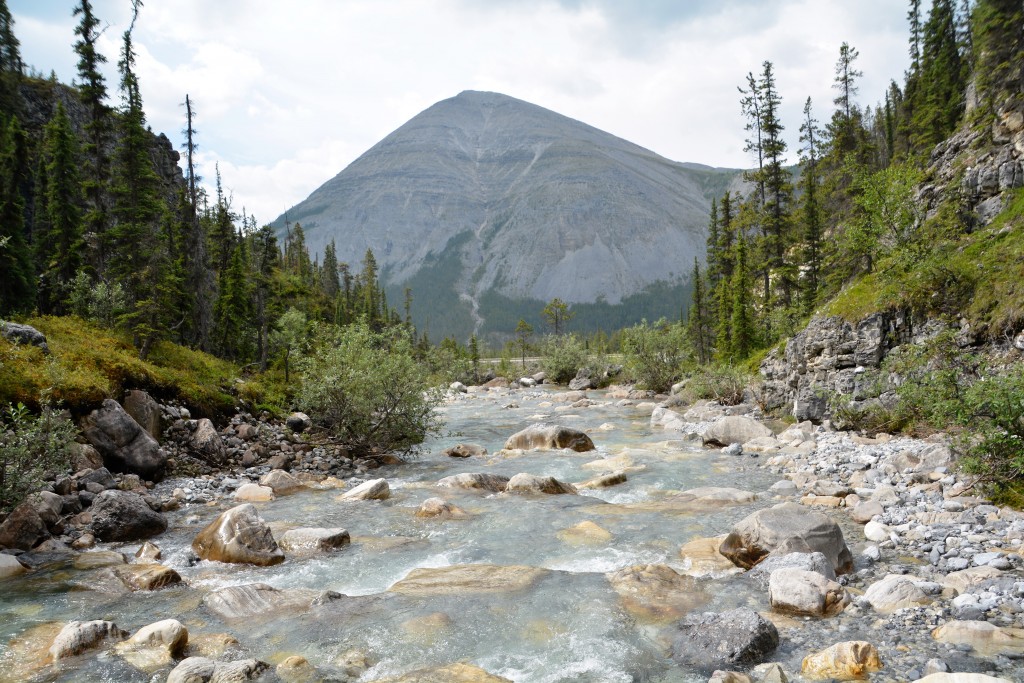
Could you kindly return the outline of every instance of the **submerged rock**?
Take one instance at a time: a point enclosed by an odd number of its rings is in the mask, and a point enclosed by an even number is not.
[[[341,548],[351,543],[349,532],[342,528],[300,528],[287,531],[282,535],[279,545],[284,551],[307,552],[327,551]]]
[[[192,547],[201,559],[233,563],[248,563],[264,566],[277,564],[284,561],[284,556],[274,539],[271,530],[259,516],[254,506],[248,503],[227,510],[199,533],[192,542]]]
[[[422,503],[415,513],[417,517],[426,518],[457,519],[466,519],[469,515],[460,508],[439,497],[434,497],[426,500]]]
[[[998,654],[1019,656],[1024,653],[1024,629],[1000,627],[992,623],[981,621],[951,621],[933,630],[932,637],[939,642],[968,646],[982,656],[992,656]]]
[[[612,540],[612,534],[592,521],[587,520],[566,529],[561,530],[556,534],[560,540],[571,545],[596,545],[606,543]]]
[[[501,475],[482,473],[462,473],[441,479],[437,483],[437,487],[449,488],[478,489],[493,492],[499,492],[504,491],[509,481],[509,477]]]
[[[419,669],[400,676],[377,680],[371,683],[512,683],[512,680],[491,674],[485,670],[473,665],[462,663],[457,663],[444,666]]]
[[[470,564],[433,568],[420,568],[412,570],[408,575],[390,587],[388,591],[412,595],[436,595],[514,592],[527,589],[549,573],[547,570],[534,567],[511,565]]]
[[[716,576],[740,572],[740,568],[736,567],[731,561],[719,552],[719,548],[725,536],[706,538],[696,538],[681,546],[679,554],[685,565],[684,574],[695,577]]]
[[[619,595],[624,608],[636,617],[645,621],[660,623],[676,620],[707,602],[708,597],[694,577],[680,575],[668,566],[659,564],[630,566],[606,575],[612,587]]]
[[[512,493],[561,494],[577,494],[576,488],[569,484],[561,482],[552,477],[545,477],[524,473],[515,474],[508,482],[504,491]]]
[[[255,618],[272,617],[288,612],[297,612],[307,610],[317,599],[339,597],[338,594],[326,593],[309,589],[278,589],[263,583],[255,583],[227,587],[208,593],[203,599],[203,604],[211,611],[225,621],[235,621]]]
[[[585,452],[595,450],[595,446],[588,435],[578,430],[559,425],[537,423],[509,437],[504,446],[506,450],[520,449],[524,450],[541,449],[569,449],[579,452]]]

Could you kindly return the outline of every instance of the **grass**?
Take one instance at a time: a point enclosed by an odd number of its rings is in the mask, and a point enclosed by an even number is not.
[[[107,398],[120,399],[127,388],[144,389],[159,400],[177,399],[199,415],[223,415],[233,411],[241,398],[254,405],[265,403],[278,391],[267,389],[277,384],[271,379],[241,380],[239,368],[232,363],[167,342],[156,343],[146,361],[140,360],[129,338],[120,332],[112,331],[75,317],[47,317],[32,317],[22,321],[46,334],[51,354],[47,356],[38,348],[14,344],[0,337],[0,404],[21,402],[31,407],[38,407],[40,396],[47,395],[77,415],[87,413]]]

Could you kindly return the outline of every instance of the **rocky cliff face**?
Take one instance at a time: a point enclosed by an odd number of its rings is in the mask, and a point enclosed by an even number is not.
[[[510,299],[547,301],[556,296],[573,303],[603,300],[613,305],[659,281],[674,284],[688,281],[695,257],[702,261],[710,199],[724,191],[737,173],[672,162],[636,145],[540,107],[497,93],[466,92],[428,108],[379,143],[275,222],[282,230],[285,219],[302,224],[310,250],[318,253],[333,238],[340,260],[357,265],[368,247],[374,250],[386,284],[399,287],[428,267],[442,267],[446,276],[416,280],[415,302],[443,299],[476,305],[482,295],[492,291]]]

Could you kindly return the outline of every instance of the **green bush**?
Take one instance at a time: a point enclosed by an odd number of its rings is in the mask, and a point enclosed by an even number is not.
[[[583,340],[575,334],[568,334],[559,336],[551,335],[545,338],[542,344],[542,368],[546,375],[546,381],[562,384],[566,384],[575,377],[579,369],[585,367],[588,362],[588,354]]]
[[[374,333],[363,321],[340,329],[330,326],[319,326],[315,346],[300,362],[302,384],[297,396],[298,407],[306,412],[317,422],[341,437],[358,453],[381,451],[410,451],[428,436],[441,430],[441,421],[434,410],[441,400],[441,392],[430,384],[428,370],[414,360],[413,347],[404,333]]]
[[[70,461],[70,449],[77,431],[73,423],[61,412],[55,410],[43,400],[41,413],[35,416],[21,403],[14,406],[9,404],[0,415],[0,512],[6,513],[17,505],[30,493],[39,489],[47,473],[61,472],[67,469]]]
[[[737,405],[743,401],[745,390],[755,380],[753,376],[733,366],[712,366],[699,369],[686,379],[686,384],[681,394],[684,401],[691,403],[697,400],[708,399],[713,400],[722,405]]]
[[[669,323],[662,319],[650,326],[646,321],[624,330],[621,343],[627,371],[635,378],[642,387],[661,392],[668,391],[674,383],[682,377],[686,365],[692,362],[692,348],[685,327],[682,323]]]

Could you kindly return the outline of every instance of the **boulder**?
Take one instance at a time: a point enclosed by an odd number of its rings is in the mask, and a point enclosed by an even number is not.
[[[274,539],[270,529],[260,517],[252,504],[244,504],[225,511],[199,533],[192,542],[192,547],[201,559],[233,563],[248,563],[263,566],[273,565],[284,561],[284,556]]]
[[[773,435],[771,429],[754,419],[744,416],[727,416],[717,420],[703,432],[702,437],[705,444],[711,444],[726,446],[736,443],[743,444],[759,437],[769,437]]]
[[[876,611],[887,614],[900,609],[930,604],[933,600],[908,577],[903,575],[888,575],[882,579],[870,585],[864,593],[864,597]]]
[[[561,482],[552,477],[545,477],[524,473],[518,473],[509,480],[505,490],[510,493],[529,494],[577,494],[576,488],[569,484]]]
[[[91,471],[79,472],[76,477],[79,489],[92,490],[98,494],[101,490],[105,490],[118,488],[116,479],[107,468],[102,466]],[[95,484],[99,488],[90,487],[89,484]]]
[[[301,433],[312,427],[312,422],[310,418],[307,414],[300,412],[293,412],[286,420],[286,427],[296,433]]]
[[[989,676],[984,674],[972,673],[955,673],[937,672],[918,679],[917,683],[1012,683],[1011,679]]]
[[[189,657],[178,664],[170,673],[166,679],[166,683],[239,683],[258,679],[262,673],[270,668],[267,663],[253,659],[224,662],[219,662],[203,657]]]
[[[537,423],[509,437],[504,446],[505,450],[520,449],[524,450],[539,449],[569,449],[579,452],[585,452],[595,450],[595,446],[589,436],[583,432],[565,426]]]
[[[457,519],[463,519],[469,516],[463,510],[439,497],[434,497],[426,500],[422,503],[415,514],[417,517],[426,518]]]
[[[777,549],[764,558],[747,573],[748,578],[756,581],[763,587],[767,588],[773,571],[784,569],[798,569],[806,571],[816,572],[828,580],[834,580],[836,575],[831,564],[824,554],[817,552],[789,552],[785,549]]]
[[[0,580],[8,579],[26,573],[28,570],[14,556],[6,554],[0,553]]]
[[[483,473],[462,473],[441,479],[437,483],[437,487],[448,488],[476,489],[493,492],[503,492],[509,481],[507,476]]]
[[[891,531],[889,527],[879,522],[873,521],[869,521],[865,524],[864,531],[864,535],[867,540],[878,543],[890,540],[890,535]]]
[[[618,471],[592,478],[582,482],[573,485],[578,489],[595,489],[612,487],[627,482],[627,476],[625,472]]]
[[[664,623],[677,620],[694,609],[706,604],[708,597],[695,578],[679,574],[669,567],[660,563],[627,567],[606,575],[612,587],[619,595],[624,608],[635,617],[643,621],[655,623]]]
[[[827,516],[791,502],[786,502],[751,514],[736,524],[720,548],[720,552],[738,566],[750,568],[772,551],[793,539],[811,550],[825,554],[836,573],[849,573],[853,568],[853,559],[839,526]]]
[[[190,447],[206,462],[211,465],[216,466],[224,464],[226,457],[226,451],[223,440],[212,422],[206,418],[202,418],[197,421],[196,428],[189,441]]]
[[[0,525],[0,547],[24,550],[30,550],[41,542],[50,537],[49,525],[43,516],[50,518],[48,505],[42,504],[38,501],[38,494],[33,494],[17,506]]]
[[[147,480],[159,480],[163,475],[167,459],[166,453],[159,447],[159,443],[128,414],[116,401],[105,399],[100,407],[85,417],[81,423],[82,433],[89,442],[101,454],[104,464],[112,471],[134,473]]]
[[[71,444],[71,471],[76,472],[87,469],[97,469],[103,466],[103,457],[96,448],[89,444],[76,443]]]
[[[97,648],[107,641],[112,640],[118,641],[123,639],[129,634],[125,631],[120,629],[113,622],[98,620],[92,621],[73,621],[64,626],[58,634],[49,649],[50,656],[54,661],[80,654],[88,650]]]
[[[851,519],[858,523],[865,524],[871,521],[874,516],[883,514],[884,510],[883,506],[878,501],[869,500],[859,502],[852,509],[850,513]]]
[[[454,381],[449,386],[449,390],[454,393],[468,393],[468,388],[462,382]]]
[[[150,563],[148,564],[136,564],[119,567],[114,570],[115,574],[133,591],[151,591],[181,583],[181,576],[173,569],[160,564]]]
[[[378,679],[371,683],[513,683],[510,679],[491,674],[485,670],[474,665],[463,663],[456,663],[444,666],[418,669],[397,677]]]
[[[837,582],[828,579],[819,573],[795,568],[780,568],[771,573],[769,583],[769,600],[773,610],[786,614],[820,617],[834,616],[842,611],[849,601],[845,591]]]
[[[164,532],[167,528],[167,520],[163,515],[151,509],[143,497],[133,492],[114,490],[106,490],[96,497],[90,509],[92,533],[102,541],[116,541],[125,542],[145,539]]]
[[[159,404],[145,391],[137,390],[130,390],[126,393],[123,403],[124,410],[154,439],[159,442],[162,437],[164,427],[162,412]]]
[[[50,352],[45,335],[35,328],[30,325],[4,321],[6,322],[0,322],[0,335],[12,342],[19,344],[23,344],[35,346],[41,349],[47,356]]]
[[[739,608],[720,613],[712,612],[688,616],[678,624],[678,634],[672,643],[671,657],[683,666],[690,666],[706,671],[758,664],[765,660],[779,645],[779,636],[776,627],[757,613],[747,608]]]
[[[252,483],[246,483],[238,488],[235,492],[233,497],[236,501],[245,502],[267,502],[275,500],[274,490],[270,487]]]
[[[613,539],[612,534],[602,527],[591,521],[587,520],[568,528],[560,530],[557,534],[558,538],[569,545],[594,545],[607,543]]]
[[[152,542],[147,541],[141,545],[135,554],[136,561],[141,562],[154,562],[161,558],[162,552],[160,548]]]
[[[982,656],[989,657],[1000,654],[1020,657],[1024,652],[1024,629],[1001,627],[989,622],[979,621],[950,621],[932,631],[932,637],[939,642],[967,646]]]
[[[688,542],[681,547],[679,553],[684,563],[684,574],[696,577],[717,577],[741,571],[730,560],[719,553],[719,548],[725,536],[707,538],[697,538]]]
[[[293,655],[286,658],[275,667],[275,672],[280,680],[284,683],[311,683],[322,680],[318,675],[316,668],[304,657],[297,655]]]
[[[469,564],[432,568],[419,568],[413,570],[407,575],[388,589],[392,592],[416,596],[433,595],[458,595],[515,592],[531,587],[550,572],[544,569],[526,566],[479,564]]]
[[[833,645],[826,649],[807,656],[802,660],[801,675],[812,680],[827,680],[836,679],[841,681],[860,680],[867,679],[869,673],[879,671],[883,668],[876,647],[864,641],[846,641]]]
[[[465,458],[475,456],[480,456],[487,455],[487,449],[480,445],[473,443],[461,443],[443,450],[443,454],[450,457],[459,458]]]
[[[346,492],[336,498],[340,501],[375,500],[387,500],[390,496],[390,489],[386,479],[380,478],[365,482]]]
[[[954,589],[959,594],[968,592],[973,588],[987,581],[1001,576],[1002,572],[998,569],[988,566],[980,566],[952,572],[946,575],[940,582],[946,587]]]
[[[296,492],[304,488],[304,484],[297,478],[284,470],[274,469],[262,477],[259,482],[261,486],[272,488],[274,495],[284,495]]]
[[[351,543],[350,535],[348,531],[342,528],[299,528],[286,531],[281,537],[279,545],[283,550],[297,552],[308,552],[327,551],[341,548]]]
[[[262,583],[254,583],[222,588],[211,592],[203,597],[203,605],[224,621],[244,621],[257,618],[277,618],[284,612],[304,612],[319,598],[337,597],[337,594],[324,593],[308,589],[278,589]]]
[[[169,665],[183,654],[188,642],[188,631],[177,619],[166,619],[143,627],[128,639],[117,644],[114,649],[122,657],[137,669],[150,673]]]

